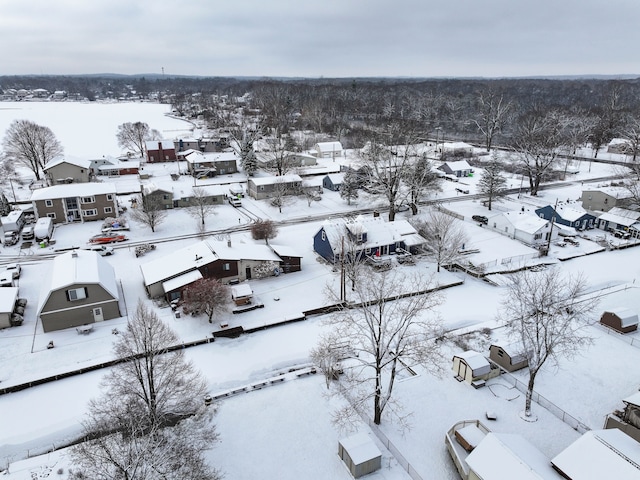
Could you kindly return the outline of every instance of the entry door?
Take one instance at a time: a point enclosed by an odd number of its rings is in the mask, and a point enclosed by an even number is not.
[[[251,273],[251,269],[250,267],[246,267],[245,272],[246,279],[249,280],[252,278]]]
[[[99,322],[104,321],[103,312],[101,307],[97,307],[93,309],[93,314],[94,320],[95,322]]]

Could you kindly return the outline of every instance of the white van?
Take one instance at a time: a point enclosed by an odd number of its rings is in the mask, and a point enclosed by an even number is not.
[[[52,219],[49,217],[40,217],[36,222],[34,228],[34,235],[36,240],[41,240],[50,239],[53,233],[53,229],[54,227]]]

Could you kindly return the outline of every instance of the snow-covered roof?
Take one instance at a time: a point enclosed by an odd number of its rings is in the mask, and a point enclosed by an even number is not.
[[[236,243],[230,244],[224,241],[205,240],[209,247],[219,258],[227,260],[242,260],[269,261],[280,262],[281,260],[268,245]]]
[[[602,213],[598,218],[603,221],[611,222],[628,227],[632,225],[637,222],[637,219],[631,218],[627,216],[620,216],[610,211]]]
[[[341,143],[342,142],[335,141],[333,142],[321,142],[317,143],[314,147],[320,152],[337,152],[342,150],[343,149]]]
[[[560,205],[554,210],[564,219],[570,221],[575,221],[579,219],[588,213],[586,210],[578,206],[572,205],[570,206]]]
[[[456,161],[449,161],[444,163],[443,166],[446,165],[453,171],[471,170],[472,168],[468,163],[466,160],[460,160]]]
[[[249,180],[257,186],[264,185],[268,185],[275,184],[280,182],[285,183],[302,182],[302,178],[296,174],[288,174],[290,175],[274,176],[258,177],[254,177]]]
[[[636,221],[640,218],[640,212],[635,211],[619,207],[613,207],[606,213],[622,217],[632,219]]]
[[[13,312],[18,294],[18,287],[0,287],[0,313],[9,313]]]
[[[143,195],[149,195],[157,191],[169,193],[173,193],[173,189],[169,187],[170,188],[163,188],[159,185],[153,182],[145,182],[141,184],[141,188]]]
[[[139,168],[141,163],[137,160],[125,161],[113,160],[109,163],[103,164],[97,167],[99,171],[111,171],[120,169],[135,168]]]
[[[66,163],[77,166],[83,168],[90,168],[91,161],[89,160],[71,156],[64,156],[60,155],[62,156],[57,156],[48,162],[43,168],[44,171],[61,164]]]
[[[147,150],[158,150],[159,143],[163,150],[171,150],[175,149],[174,141],[170,140],[151,140],[145,142],[145,146]]]
[[[611,313],[617,316],[621,321],[621,327],[626,327],[638,324],[638,314],[634,311],[628,308],[619,307],[621,308],[617,308],[609,309],[605,312]]]
[[[165,292],[170,292],[184,286],[194,282],[203,278],[203,277],[199,270],[193,270],[173,278],[163,283],[162,285]]]
[[[60,255],[54,258],[47,280],[43,283],[38,311],[40,312],[52,292],[76,285],[99,284],[115,299],[119,298],[116,279],[114,270],[110,263],[103,258],[99,253],[89,250],[75,250]]]
[[[112,183],[95,183],[78,183],[57,185],[40,189],[34,190],[31,196],[31,201],[72,197],[76,197],[91,196],[116,193],[116,186]]]
[[[196,269],[217,260],[230,260],[237,261],[242,260],[269,261],[280,262],[280,258],[267,245],[245,244],[235,244],[231,246],[225,241],[205,240],[184,248],[176,250],[170,254],[141,265],[141,270],[145,285],[148,286]]]
[[[273,251],[278,255],[282,257],[297,257],[302,258],[302,255],[294,248],[289,246],[283,245],[270,244]]]
[[[381,453],[380,451],[372,440],[367,434],[361,432],[340,440],[338,441],[348,453],[352,461],[356,466],[375,458],[381,457]]]
[[[625,403],[637,406],[640,406],[640,391],[639,391],[621,400]]]
[[[583,194],[587,194],[587,196],[589,192],[600,192],[608,195],[614,198],[619,199],[625,199],[633,197],[627,188],[621,187],[605,186],[607,187],[600,187],[584,189]]]
[[[239,284],[231,286],[231,295],[233,299],[245,297],[250,297],[253,295],[253,291],[249,283],[250,282],[244,282]]]
[[[480,375],[486,373],[490,370],[490,365],[487,359],[482,354],[472,350],[471,350],[453,356],[459,358],[463,359],[466,364],[470,367],[475,375]]]
[[[334,173],[332,174],[327,174],[326,177],[328,177],[334,185],[340,184],[343,183],[344,179],[344,173]]]
[[[235,161],[237,158],[234,152],[226,152],[204,153],[190,149],[189,153],[184,152],[184,156],[185,160],[189,163],[211,163],[223,161]]]
[[[218,258],[211,250],[206,242],[202,241],[194,244],[174,251],[166,256],[155,259],[140,266],[145,285],[148,286],[195,269],[200,266],[208,264],[214,261]]]
[[[515,229],[532,234],[537,232],[548,224],[548,221],[534,214],[528,212],[514,211],[507,212],[503,212],[501,215],[509,221]]]
[[[370,217],[358,216],[355,220],[349,221],[342,219],[325,221],[322,226],[333,250],[334,254],[339,252],[341,245],[340,239],[346,235],[347,229],[355,235],[359,233],[367,233],[367,241],[359,245],[360,249],[375,248],[380,246],[389,245],[401,241],[408,245],[419,245],[425,242],[424,238],[420,236],[412,225],[407,220],[396,220],[392,222],[386,222],[380,217]]]
[[[547,458],[534,446],[521,435],[497,433],[490,432],[469,455],[465,460],[468,465],[482,480],[500,480],[507,479],[530,480],[556,480],[561,479],[560,475],[554,471]],[[622,477],[605,477],[600,478],[624,478]]]
[[[473,146],[467,143],[463,142],[445,142],[443,145],[443,149],[456,150],[464,149],[471,150],[473,149]]]
[[[550,461],[569,478],[578,479],[602,479],[606,478],[631,480],[640,478],[640,450],[638,442],[620,430],[619,429],[594,430],[586,432],[577,440]]]

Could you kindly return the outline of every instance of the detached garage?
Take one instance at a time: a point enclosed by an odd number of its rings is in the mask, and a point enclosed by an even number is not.
[[[345,464],[354,478],[358,478],[378,470],[381,468],[381,452],[370,437],[364,433],[359,433],[339,441],[339,449],[338,454]]]
[[[616,308],[603,313],[600,319],[600,323],[621,333],[627,333],[638,330],[638,317],[637,313],[627,308]]]

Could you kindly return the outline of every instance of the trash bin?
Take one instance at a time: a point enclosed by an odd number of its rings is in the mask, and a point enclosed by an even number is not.
[[[175,311],[175,316],[176,318],[180,318],[181,317],[181,313],[179,311]]]

